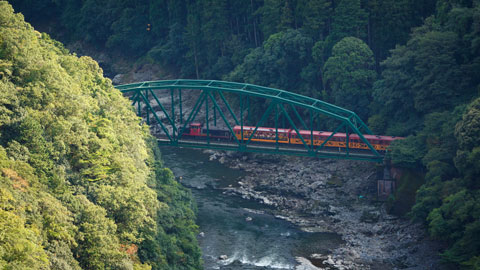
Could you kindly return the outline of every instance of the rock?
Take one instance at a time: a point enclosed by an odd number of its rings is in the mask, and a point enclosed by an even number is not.
[[[274,202],[270,200],[266,197],[263,198],[263,203],[267,205],[274,205]]]
[[[219,260],[227,260],[228,258],[228,256],[226,255],[220,255],[219,258]]]
[[[226,160],[225,156],[221,156],[223,157],[220,157],[218,161],[219,161],[219,163],[223,164],[227,161]]]
[[[122,84],[123,82],[123,80],[125,76],[125,74],[117,74],[117,76],[116,74],[112,80],[112,83],[115,85]]]
[[[333,266],[335,263],[331,257],[330,254],[327,259],[327,260],[324,261],[324,263],[328,264]]]
[[[373,226],[372,231],[373,233],[378,235],[381,234],[382,234],[382,226],[377,224]]]
[[[308,259],[301,257],[296,257],[296,261],[300,264],[294,268],[296,269],[294,270],[319,270],[322,268],[319,268],[313,265]]]
[[[311,254],[310,257],[312,259],[324,259],[325,257],[324,255],[320,254]]]
[[[371,237],[375,234],[371,231],[367,229],[359,231],[366,236]]]
[[[354,259],[356,259],[360,258],[360,256],[356,250],[352,249],[353,250],[350,250],[348,254]]]

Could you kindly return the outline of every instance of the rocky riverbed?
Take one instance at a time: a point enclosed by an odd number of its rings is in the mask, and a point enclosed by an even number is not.
[[[216,160],[233,168],[244,170],[249,173],[237,184],[224,189],[225,194],[239,195],[247,199],[256,200],[274,207],[273,213],[279,218],[287,220],[299,226],[305,231],[326,232],[333,232],[341,234],[345,244],[335,250],[330,254],[311,254],[309,258],[297,258],[301,265],[297,267],[298,270],[333,269],[444,269],[439,260],[438,254],[442,246],[428,238],[424,229],[419,224],[415,224],[406,219],[390,215],[386,212],[384,203],[376,200],[376,169],[374,164],[367,162],[305,158],[280,156],[250,155],[206,150],[212,161]]]

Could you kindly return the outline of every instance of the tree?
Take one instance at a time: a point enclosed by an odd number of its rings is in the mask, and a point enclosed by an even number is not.
[[[306,33],[310,36],[315,39],[320,39],[324,37],[325,33],[327,33],[326,28],[326,24],[330,14],[331,10],[330,6],[330,2],[326,0],[311,0],[306,2],[305,7],[302,13],[303,17],[303,24],[302,28],[305,29]]]
[[[410,29],[421,25],[426,18],[434,13],[436,0],[419,1],[403,0],[374,0],[368,2],[366,8],[369,14],[368,33],[368,42],[374,53],[377,65],[389,55],[389,51],[397,45],[404,45],[409,38]]]
[[[367,27],[367,18],[368,14],[362,9],[360,0],[341,0],[336,8],[335,8],[332,25],[332,29],[330,35],[331,42],[334,44],[345,37],[351,36],[356,37],[362,39],[366,39]]]
[[[0,209],[0,248],[0,266],[5,269],[46,269],[48,266],[48,261],[47,256],[42,247],[41,238],[38,231],[34,228],[30,228],[25,224],[25,220],[11,212]]]
[[[226,5],[226,0],[203,0],[201,6],[203,10],[201,20],[202,18],[201,28],[202,34],[205,38],[206,45],[203,49],[206,53],[207,60],[208,64],[213,65],[219,56],[223,56],[225,51],[225,42],[229,33]]]
[[[367,118],[369,112],[368,107],[371,100],[371,91],[373,83],[376,77],[376,73],[374,69],[374,64],[373,53],[365,43],[358,38],[350,37],[346,37],[340,41],[333,47],[332,56],[326,62],[324,66],[324,74],[326,85],[326,91],[327,95],[325,99],[330,101],[339,106],[345,107],[354,111],[362,118]]]
[[[104,78],[99,64],[89,57],[78,57],[69,53],[62,45],[45,34],[38,33],[4,1],[0,1],[0,113],[0,254],[0,268],[15,269],[118,269],[149,269],[157,264],[156,258],[180,258],[160,265],[156,269],[168,269],[170,265],[177,269],[201,269],[200,252],[195,238],[196,232],[191,195],[172,179],[166,181],[161,173],[157,179],[156,172],[163,169],[158,155],[154,156],[155,141],[141,125],[128,100],[118,91],[114,89],[109,79]],[[148,249],[148,240],[155,239],[163,230],[165,238],[172,239],[170,249]],[[160,188],[154,189],[158,181]],[[146,7],[139,2],[139,8]]]
[[[292,11],[290,0],[285,0],[285,3],[282,9],[280,24],[280,26],[279,30],[283,31],[285,30],[293,27],[294,20],[293,9]]]
[[[199,14],[195,11],[198,6],[197,2],[188,7],[189,12],[187,16],[187,21],[185,37],[189,50],[186,56],[190,59],[193,57],[193,61],[195,69],[195,74],[197,79],[201,78],[200,77],[200,58],[199,54],[201,53],[202,35],[200,24],[201,19]]]
[[[301,79],[302,73],[311,61],[311,50],[313,43],[312,39],[302,34],[300,31],[290,29],[270,36],[268,40],[264,42],[263,47],[252,50],[244,59],[243,63],[236,67],[234,71],[227,75],[224,79],[229,80],[249,83],[287,90],[301,94],[305,94],[312,89],[306,89]],[[262,103],[252,102],[251,106],[253,115],[260,115],[266,109],[266,105],[262,99]]]
[[[312,40],[308,37],[304,36],[300,31],[288,29],[289,30],[272,35],[268,40],[264,42],[263,47],[254,50],[246,56],[242,64],[238,66],[233,72],[226,77],[226,79],[240,81],[279,88],[295,90],[299,89],[300,82],[299,77],[303,67],[305,67],[311,58],[311,54]]]
[[[261,18],[260,27],[263,33],[265,40],[269,38],[269,36],[278,32],[282,14],[283,6],[283,0],[265,0],[263,6],[257,10],[257,14],[261,14]]]
[[[461,101],[470,96],[473,91],[470,79],[463,76],[461,64],[455,56],[459,51],[458,36],[452,32],[436,31],[432,20],[428,20],[425,25],[415,30],[406,46],[400,46],[392,51],[392,56],[381,64],[385,69],[382,74],[383,78],[376,83],[374,93],[375,100],[382,105],[385,114],[401,122],[410,122],[430,112],[448,110]],[[420,127],[416,125],[409,128],[418,130]]]

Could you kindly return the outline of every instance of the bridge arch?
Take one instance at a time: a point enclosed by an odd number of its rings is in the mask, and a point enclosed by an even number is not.
[[[363,135],[372,133],[365,123],[354,112],[323,101],[283,90],[243,83],[209,80],[195,80],[179,79],[175,80],[150,81],[114,86],[132,100],[132,105],[137,105],[137,111],[139,115],[145,114],[146,122],[150,124],[151,115],[161,128],[164,134],[164,139],[159,140],[160,143],[185,147],[221,149],[248,152],[257,152],[330,158],[365,160],[381,162],[383,157]],[[213,111],[216,126],[216,114],[217,110],[232,135],[233,144],[215,143],[208,134],[205,143],[197,143],[184,140],[183,133],[195,119],[203,105],[205,109],[205,119],[207,135],[209,131],[211,114],[210,110]],[[243,137],[245,125],[244,121],[245,113],[244,99],[249,97],[264,99],[269,103],[268,107],[256,124],[248,139]],[[251,140],[273,110],[275,114],[275,130],[276,144],[269,149],[252,145]],[[314,145],[313,140],[315,117],[323,116],[336,120],[338,124],[329,137],[319,145]],[[279,134],[278,120],[279,112],[281,117],[288,120],[292,134],[295,134],[303,146],[302,150],[281,147],[278,140]],[[339,131],[345,131],[346,137],[346,148],[333,151],[325,147]],[[195,103],[190,112],[184,111],[182,94],[188,91],[198,91]],[[354,133],[366,150],[359,152],[349,148],[350,143],[349,139]],[[228,93],[232,96],[236,96],[240,101],[240,108],[233,108],[223,93]],[[237,138],[234,133],[232,123],[241,128],[242,139]],[[299,107],[310,115],[309,121],[303,119],[298,112]],[[287,112],[285,106],[289,107],[294,117]],[[230,119],[225,115],[223,111],[230,114]],[[159,99],[159,95],[163,90],[163,95]],[[299,129],[300,124],[304,129]],[[310,135],[305,131],[310,131]]]

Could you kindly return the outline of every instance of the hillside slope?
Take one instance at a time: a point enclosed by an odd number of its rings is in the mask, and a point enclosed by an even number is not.
[[[36,31],[5,1],[0,2],[0,269],[201,269],[200,251],[195,239],[194,206],[190,194],[176,182],[171,171],[162,166],[158,150],[146,127],[140,125],[128,102],[112,85],[110,80],[104,78],[98,64],[90,58],[72,55],[59,43]]]

